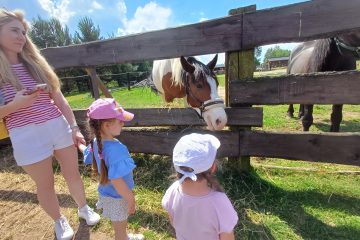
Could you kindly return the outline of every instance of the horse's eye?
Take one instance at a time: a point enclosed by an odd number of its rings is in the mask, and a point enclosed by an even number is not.
[[[196,87],[199,88],[203,88],[203,85],[199,84],[197,84]]]

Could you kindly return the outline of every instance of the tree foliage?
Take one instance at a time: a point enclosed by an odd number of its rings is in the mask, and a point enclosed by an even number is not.
[[[32,21],[32,26],[29,32],[29,36],[37,47],[40,48],[64,46],[70,45],[72,42],[72,38],[66,25],[63,27],[58,19],[52,18],[49,20],[44,20],[39,16]]]
[[[254,52],[254,56],[255,66],[259,66],[260,64],[260,60],[262,59],[260,59],[262,51],[262,48],[259,46],[255,48]]]
[[[99,40],[103,39],[104,38],[100,37],[100,30],[99,26],[96,27],[91,18],[87,17],[84,17],[80,19],[78,25],[79,33],[77,30],[75,33],[74,39],[74,43],[82,43]]]
[[[275,47],[271,48],[268,49],[265,54],[264,58],[264,62],[266,62],[268,59],[273,58],[282,57],[286,57],[290,56],[291,51],[287,49],[281,49],[280,46],[276,45]]]

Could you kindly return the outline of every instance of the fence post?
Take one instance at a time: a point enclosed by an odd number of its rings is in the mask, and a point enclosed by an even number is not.
[[[110,93],[107,89],[105,85],[98,76],[95,68],[87,68],[85,69],[88,75],[90,76],[93,88],[94,96],[95,99],[97,99],[100,97],[99,94],[99,88],[107,98],[112,98],[112,96]]]
[[[254,49],[249,49],[249,50],[233,52],[226,52],[225,57],[225,64],[226,68],[225,75],[225,91],[226,105],[229,106],[229,98],[228,94],[229,84],[229,80],[239,80],[239,81],[251,78],[253,78],[253,74],[255,69],[254,58]],[[250,156],[242,157],[233,157],[229,158],[230,164],[240,172],[249,172],[250,168]],[[228,15],[234,15],[248,12],[256,10],[256,5],[251,5],[244,7],[230,10]],[[251,129],[251,127],[232,127],[229,129],[233,130],[238,131]],[[238,105],[230,107],[237,107],[244,106],[246,105]]]
[[[131,73],[127,72],[127,87],[129,92],[131,90],[130,85],[130,74]]]

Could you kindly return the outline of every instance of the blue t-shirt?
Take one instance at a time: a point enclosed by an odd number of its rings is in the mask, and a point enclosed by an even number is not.
[[[128,150],[126,146],[116,139],[112,140],[103,140],[103,152],[102,154],[106,165],[108,169],[108,180],[122,178],[130,189],[134,189],[133,170],[136,166],[133,160],[130,155]],[[84,152],[84,164],[92,164],[93,155],[92,152],[93,151],[97,163],[99,175],[100,173],[100,161],[96,139],[94,139],[93,150],[91,150],[91,145],[87,146]],[[109,183],[105,185],[99,184],[98,191],[101,196],[117,198],[123,198],[118,193],[111,182],[110,180]]]

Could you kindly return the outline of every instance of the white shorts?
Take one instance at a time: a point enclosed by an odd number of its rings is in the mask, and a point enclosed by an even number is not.
[[[12,143],[14,157],[18,165],[21,166],[33,164],[41,161],[53,155],[54,150],[62,149],[67,147],[73,145],[72,132],[69,125],[64,116],[60,116],[60,117],[46,121],[46,122],[38,124],[30,124],[22,127],[11,129],[9,131],[9,136]]]
[[[102,216],[111,220],[112,221],[122,221],[127,220],[128,216],[128,208],[126,200],[122,199],[116,199],[116,198],[101,196],[100,194],[98,202],[96,204],[97,209],[102,209]]]

